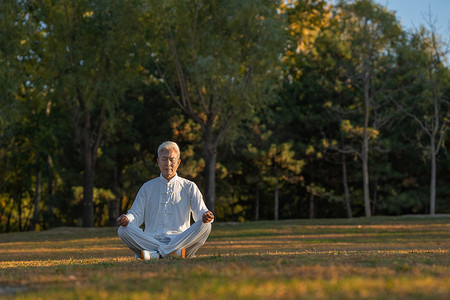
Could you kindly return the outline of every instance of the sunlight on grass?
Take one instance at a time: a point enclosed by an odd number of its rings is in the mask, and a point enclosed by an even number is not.
[[[121,257],[117,258],[109,257],[104,258],[84,259],[75,259],[71,258],[67,259],[58,259],[39,260],[23,261],[10,261],[0,262],[0,269],[15,268],[24,268],[29,267],[33,268],[38,267],[50,267],[62,265],[89,265],[107,263],[113,263],[128,262],[132,260],[131,256],[129,257]]]
[[[0,234],[0,297],[19,299],[113,299],[123,297],[127,299],[198,299],[205,295],[213,299],[437,299],[450,299],[450,219],[441,219],[364,218],[359,220],[291,220],[275,222],[262,222],[215,224],[210,238],[195,259],[174,259],[147,261],[135,260],[132,254],[117,237],[116,228],[59,228],[37,233]]]

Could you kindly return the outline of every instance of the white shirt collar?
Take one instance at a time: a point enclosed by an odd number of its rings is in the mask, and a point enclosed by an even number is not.
[[[174,182],[178,180],[178,177],[177,172],[174,177],[169,181],[165,178],[163,177],[161,173],[160,174],[160,179],[162,183],[167,184]]]

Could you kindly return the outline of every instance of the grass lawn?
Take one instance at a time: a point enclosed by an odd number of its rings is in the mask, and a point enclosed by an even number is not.
[[[0,234],[0,298],[31,299],[228,299],[450,299],[450,218],[402,217],[395,218],[375,217],[349,220],[339,219],[269,221],[242,223],[217,223],[213,225],[213,231],[205,246],[200,249],[195,259],[169,259],[149,261],[135,260],[131,252],[121,243],[116,233],[117,228],[59,228],[37,233],[22,233]]]

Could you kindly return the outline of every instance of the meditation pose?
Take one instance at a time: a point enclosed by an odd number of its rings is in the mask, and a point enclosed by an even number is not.
[[[122,214],[117,220],[119,225],[118,234],[124,243],[135,253],[135,257],[146,260],[173,256],[182,257],[194,257],[196,252],[205,242],[211,231],[211,224],[214,218],[213,213],[209,211],[203,201],[203,197],[196,184],[177,175],[177,170],[181,162],[180,155],[180,149],[176,143],[168,141],[159,145],[157,162],[161,172],[160,176],[145,183],[140,189],[131,208],[126,215]],[[195,223],[190,227],[191,212]],[[144,231],[139,227],[144,223]]]

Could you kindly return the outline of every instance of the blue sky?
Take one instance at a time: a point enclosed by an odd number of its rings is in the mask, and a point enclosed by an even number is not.
[[[429,11],[431,11],[432,18],[436,21],[436,29],[443,39],[444,41],[448,41],[450,37],[450,0],[375,0],[375,2],[387,7],[388,10],[395,11],[397,17],[401,22],[401,23],[404,28],[418,28],[420,24],[426,25],[426,18],[428,18]]]

